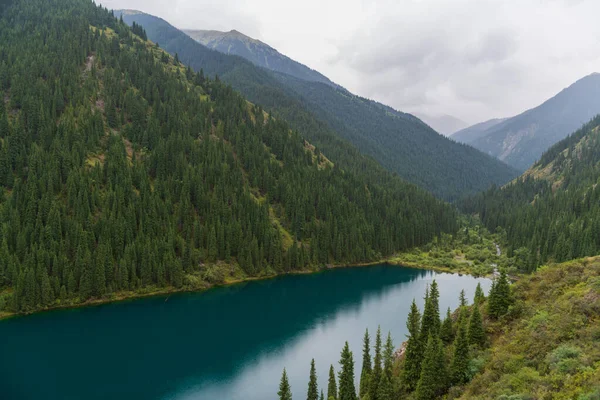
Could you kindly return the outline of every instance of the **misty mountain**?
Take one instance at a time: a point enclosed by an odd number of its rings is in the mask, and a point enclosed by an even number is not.
[[[364,168],[374,160],[390,171],[411,182],[415,183],[446,200],[454,200],[487,188],[492,184],[503,184],[516,176],[517,172],[505,164],[468,146],[454,142],[439,134],[413,115],[400,112],[382,104],[355,95],[340,87],[297,78],[291,75],[262,68],[239,56],[222,53],[208,48],[160,18],[139,12],[123,12],[123,20],[129,24],[135,22],[145,28],[148,38],[172,54],[177,54],[181,61],[195,70],[210,76],[216,75],[242,93],[251,101],[264,107],[275,115],[285,119],[307,139],[325,153],[340,167],[351,165],[355,168]],[[370,158],[358,157],[357,150],[361,153]]]
[[[495,125],[485,131],[478,139],[474,140],[470,144],[484,152],[494,156],[520,170],[525,170],[541,157],[543,152],[588,121],[600,112],[600,74],[594,73],[579,80],[539,106]]]
[[[182,30],[190,37],[207,47],[218,51],[222,53],[241,56],[256,65],[264,68],[283,73],[308,81],[319,82],[334,86],[336,85],[326,77],[318,72],[280,53],[275,49],[260,41],[249,37],[235,30],[224,32],[212,30]]]
[[[507,118],[496,118],[470,126],[460,130],[456,131],[449,136],[456,141],[468,144],[478,139],[486,134],[488,130],[498,124],[507,120]]]
[[[412,113],[436,131],[446,136],[449,136],[458,131],[468,126],[466,122],[453,116],[445,114],[437,116],[431,115],[424,113]]]

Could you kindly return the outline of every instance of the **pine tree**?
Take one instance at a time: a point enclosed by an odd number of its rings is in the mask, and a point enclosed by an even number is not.
[[[469,365],[469,345],[467,331],[467,324],[466,317],[462,316],[459,319],[459,324],[457,334],[454,343],[454,350],[451,368],[451,379],[453,384],[458,385],[464,384],[468,381]]]
[[[506,314],[511,303],[510,285],[506,274],[503,270],[498,278],[493,282],[490,291],[488,301],[488,314],[494,318],[498,318]]]
[[[382,374],[380,382],[378,386],[378,400],[393,400],[394,395],[393,391],[393,387],[390,378],[387,373]]]
[[[403,383],[410,392],[415,389],[420,376],[423,353],[423,349],[422,342],[420,338],[420,313],[414,299],[413,300],[407,322],[407,326],[409,334],[404,356],[404,367],[402,375]]]
[[[441,340],[430,335],[426,346],[420,378],[418,382],[415,394],[415,398],[419,400],[430,400],[435,398],[445,391],[447,382],[445,366],[445,357]]]
[[[279,397],[280,400],[292,400],[292,398],[291,387],[290,387],[287,375],[285,368],[284,368],[281,379],[278,393]]]
[[[367,392],[369,388],[369,378],[372,372],[371,358],[370,353],[370,339],[368,329],[366,329],[363,340],[363,362],[360,380],[360,384],[359,393],[362,398]]]
[[[474,302],[474,304],[481,304],[485,299],[485,295],[481,287],[481,285],[482,284],[478,283],[475,291]]]
[[[464,289],[462,289],[459,296],[459,301],[460,307],[466,307],[468,304],[468,300],[467,302],[466,295]]]
[[[318,388],[314,357],[311,362],[310,374],[307,395],[307,400],[318,400]]]
[[[349,348],[348,342],[346,342],[341,353],[340,363],[341,369],[339,373],[339,400],[357,400],[357,396],[354,381],[354,362],[352,353]]]
[[[381,378],[382,368],[382,353],[381,355],[382,348],[381,331],[379,326],[378,328],[375,341],[375,353],[374,355],[372,372],[369,379],[369,400],[377,400],[378,392],[378,385]]]
[[[330,365],[329,376],[328,385],[327,396],[327,400],[337,400],[337,387],[335,373],[333,365]]]
[[[384,366],[383,371],[388,377],[391,382],[393,370],[394,354],[394,347],[390,332],[388,334],[384,348],[383,355],[383,364]]]
[[[468,334],[468,341],[470,345],[474,345],[481,346],[485,343],[486,338],[481,314],[477,303],[474,304],[473,309],[469,319]]]
[[[454,339],[454,330],[450,307],[449,309],[448,307],[446,316],[441,326],[440,331],[440,337],[445,344],[451,343]]]
[[[427,343],[429,334],[434,336],[438,335],[441,323],[440,321],[439,306],[439,292],[437,282],[434,280],[426,294],[420,334],[423,345]]]
[[[324,393],[322,389],[320,393],[320,398],[318,399],[322,400],[325,400]]]

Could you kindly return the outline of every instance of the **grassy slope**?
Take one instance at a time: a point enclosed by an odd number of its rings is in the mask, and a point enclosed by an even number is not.
[[[600,257],[593,257],[542,268],[535,274],[521,278],[512,288],[517,301],[508,316],[488,326],[493,338],[491,346],[482,358],[486,361],[482,370],[466,387],[461,399],[570,399],[587,400],[600,399]]]

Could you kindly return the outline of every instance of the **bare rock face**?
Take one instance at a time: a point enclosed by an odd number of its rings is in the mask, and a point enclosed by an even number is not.
[[[394,354],[394,358],[397,360],[399,360],[403,359],[404,356],[406,351],[407,341],[404,341],[401,346],[396,350]]]

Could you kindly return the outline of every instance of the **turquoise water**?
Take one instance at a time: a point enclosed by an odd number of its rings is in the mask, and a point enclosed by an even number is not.
[[[356,377],[360,375],[361,347],[363,331],[368,327],[373,336],[379,323],[386,334],[390,331],[397,347],[406,337],[405,323],[411,301],[416,298],[421,309],[426,286],[435,278],[440,286],[440,305],[444,315],[446,307],[456,308],[460,290],[464,288],[470,300],[479,281],[487,293],[490,281],[483,279],[382,265],[372,267],[337,269],[313,275],[295,275],[219,288],[202,293],[180,294],[71,310],[54,311],[0,322],[0,399],[94,399],[259,400],[276,399],[281,370],[286,366],[295,399],[305,398],[311,357],[315,357],[320,387],[326,388],[329,365],[338,366],[339,352],[347,339],[355,355]]]

